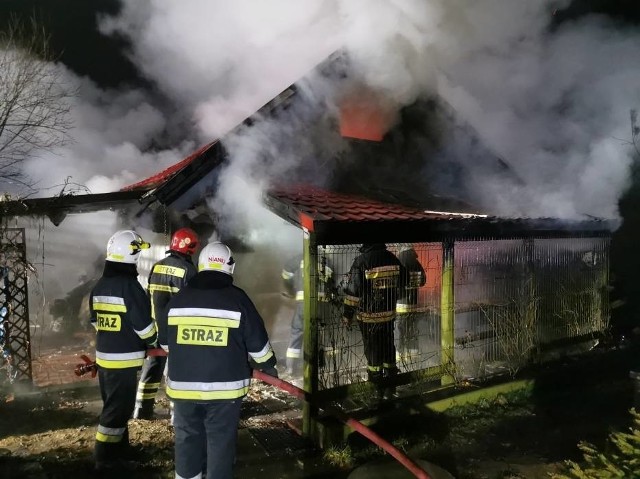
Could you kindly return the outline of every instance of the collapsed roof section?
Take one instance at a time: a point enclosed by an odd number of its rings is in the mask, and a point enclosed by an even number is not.
[[[607,220],[568,221],[551,218],[531,219],[502,218],[479,214],[427,210],[415,207],[382,202],[361,196],[342,194],[307,185],[274,187],[264,195],[264,203],[273,212],[293,225],[315,233],[318,244],[354,244],[373,241],[388,242],[420,242],[441,241],[445,239],[473,239],[554,238],[610,236],[615,225]]]

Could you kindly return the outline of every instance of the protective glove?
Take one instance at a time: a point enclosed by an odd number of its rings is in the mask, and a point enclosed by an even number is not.
[[[275,367],[272,367],[268,368],[262,369],[262,372],[273,377],[278,378],[278,372],[276,368]]]

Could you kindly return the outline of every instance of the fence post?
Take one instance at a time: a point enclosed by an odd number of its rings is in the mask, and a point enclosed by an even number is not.
[[[316,286],[318,257],[317,252],[317,245],[315,233],[304,229],[303,260],[304,264],[303,277],[304,294],[303,359],[304,390],[308,393],[310,400],[303,403],[303,435],[314,437],[317,429],[315,420],[318,416],[318,407],[313,404],[313,398],[318,389],[318,376],[317,313],[317,290]]]
[[[443,369],[443,374],[441,378],[441,382],[444,386],[455,382],[454,371],[455,367],[454,356],[455,335],[454,334],[455,312],[454,285],[454,257],[455,241],[452,239],[447,239],[443,241],[443,248],[441,288],[441,362]]]

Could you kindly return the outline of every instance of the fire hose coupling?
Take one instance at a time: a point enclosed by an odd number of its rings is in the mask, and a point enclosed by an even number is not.
[[[97,374],[97,366],[96,362],[91,360],[87,355],[81,355],[80,358],[85,362],[80,364],[76,365],[74,372],[76,376],[82,376],[90,372],[93,379]]]

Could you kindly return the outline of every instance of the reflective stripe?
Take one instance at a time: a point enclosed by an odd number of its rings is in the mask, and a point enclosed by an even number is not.
[[[153,335],[157,333],[156,325],[154,321],[152,323],[142,330],[135,330],[135,331],[141,339],[146,339],[153,336]]]
[[[324,292],[318,292],[317,300],[320,301],[328,301],[328,298]],[[296,294],[296,301],[304,301],[304,291],[298,291]]]
[[[211,326],[233,328],[237,328],[240,326],[241,312],[236,311],[208,308],[171,308],[168,313],[168,324],[173,326],[181,324],[185,325],[204,326]]]
[[[388,311],[384,312],[374,313],[369,313],[361,312],[357,313],[357,319],[363,322],[370,323],[376,323],[385,322],[389,321],[393,319],[395,315],[394,311]]]
[[[93,296],[93,308],[96,310],[111,312],[126,312],[127,310],[123,297],[107,296]]]
[[[134,360],[105,360],[96,358],[96,364],[101,367],[107,369],[122,369],[140,367],[144,364],[144,359]]]
[[[167,316],[195,316],[212,317],[232,319],[240,320],[242,312],[236,311],[208,308],[171,308]]]
[[[290,271],[283,270],[282,273],[282,278],[285,280],[290,280],[292,277],[293,279],[294,273],[292,272],[288,272]]]
[[[272,348],[268,341],[265,346],[260,351],[256,352],[249,352],[249,354],[255,362],[260,363],[266,362],[269,359],[274,355]]]
[[[176,471],[175,475],[175,479],[201,479],[203,478],[202,473],[198,473],[197,475],[190,477],[180,476]]]
[[[140,383],[139,387],[138,388],[139,391],[146,390],[156,389],[156,390],[160,387],[161,383],[159,382],[155,382],[157,383]]]
[[[176,399],[205,400],[226,399],[234,399],[242,397],[246,395],[249,388],[250,378],[241,380],[228,382],[187,382],[167,380],[166,394],[171,398]]]
[[[409,275],[409,284],[406,289],[416,289],[420,287],[422,282],[423,276],[422,272],[418,271],[412,271]]]
[[[373,366],[369,365],[368,364],[367,369],[372,372],[377,372],[381,371],[382,367],[380,366]]]
[[[176,276],[174,277],[184,278],[186,271],[185,269],[179,267],[164,265],[156,265],[153,270],[153,273],[165,275]]]
[[[302,349],[288,348],[286,352],[286,357],[289,358],[297,359],[302,357],[301,352],[302,354]]]
[[[97,430],[95,440],[101,442],[112,443],[116,443],[121,441],[125,432],[126,428],[111,428],[99,425]]]
[[[237,328],[240,326],[240,321],[232,319],[216,317],[188,316],[170,316],[168,319],[168,325],[175,326],[183,325],[188,326],[207,326],[214,327]]]
[[[157,393],[157,389],[156,391],[143,393],[138,392],[136,396],[136,400],[142,401],[151,399],[155,399]]]
[[[396,305],[396,312],[401,313],[417,312],[421,311],[425,311],[426,309],[416,304],[398,303]]]
[[[343,303],[348,306],[357,306],[360,302],[360,298],[355,296],[347,295],[345,295]]]
[[[388,265],[390,266],[385,266],[370,268],[365,271],[365,278],[369,280],[370,279],[384,278],[399,275],[399,271],[400,269],[398,265]]]
[[[172,286],[156,284],[149,284],[148,289],[148,291],[153,292],[160,292],[175,293],[179,292],[180,288]]]
[[[105,353],[96,351],[96,363],[101,367],[109,369],[122,369],[143,366],[145,355],[145,351],[140,351],[124,353]]]

